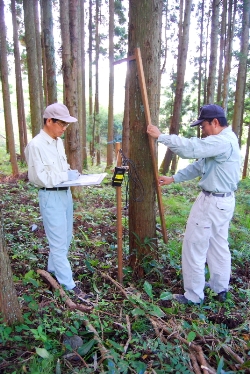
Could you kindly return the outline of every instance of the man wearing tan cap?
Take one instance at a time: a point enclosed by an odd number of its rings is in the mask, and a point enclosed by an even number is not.
[[[172,176],[159,176],[159,186],[186,181],[200,177],[198,184],[202,190],[196,200],[191,210],[187,223],[182,248],[182,270],[185,294],[174,294],[173,299],[182,304],[193,303],[198,304],[204,300],[205,274],[205,263],[207,262],[209,269],[210,277],[208,285],[217,295],[217,299],[221,302],[225,301],[229,285],[231,266],[231,256],[228,243],[228,230],[230,221],[233,215],[235,204],[234,192],[239,181],[241,159],[237,137],[228,125],[223,108],[215,104],[208,104],[201,107],[199,118],[191,126],[200,126],[202,133],[202,139],[195,137],[189,139],[175,135],[163,135],[156,126],[149,125],[147,130],[148,134],[171,149],[171,151],[183,158],[190,159],[198,159]]]
[[[71,267],[67,257],[69,248],[71,242],[73,229],[73,207],[71,191],[69,187],[54,187],[62,182],[78,179],[80,174],[77,170],[71,170],[67,160],[63,143],[61,137],[69,125],[78,120],[70,115],[67,107],[60,103],[54,103],[46,108],[43,116],[44,120],[44,125],[39,134],[30,141],[25,150],[25,154],[28,166],[28,177],[31,183],[38,187],[39,204],[44,226],[50,249],[48,261],[48,271],[55,275],[59,283],[63,285],[68,290],[72,290],[77,298],[83,301],[89,296],[79,289],[73,280]]]

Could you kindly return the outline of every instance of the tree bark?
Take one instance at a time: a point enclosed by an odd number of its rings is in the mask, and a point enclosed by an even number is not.
[[[24,17],[25,31],[25,39],[27,54],[28,79],[29,85],[30,112],[32,131],[32,135],[33,137],[39,133],[43,122],[42,115],[41,105],[40,92],[39,66],[37,58],[37,45],[36,38],[35,21],[33,1],[27,0],[23,0]]]
[[[143,108],[142,98],[138,80],[136,61],[131,61],[129,65],[130,69],[129,97],[130,119],[130,157],[134,164],[143,187],[144,191],[138,191],[135,184],[130,178],[129,211],[129,237],[130,253],[137,253],[131,257],[131,266],[135,267],[137,261],[142,262],[146,254],[151,253],[152,256],[156,255],[154,250],[150,251],[149,243],[153,246],[155,242],[156,232],[155,193],[155,180],[154,180],[152,159],[150,155],[148,137],[146,131],[145,108]],[[147,91],[148,99],[151,115],[152,123],[157,124],[159,115],[160,89],[160,52],[161,50],[160,39],[162,16],[162,1],[144,0],[129,0],[129,55],[133,55],[135,47],[140,47]]]
[[[6,131],[6,135],[8,150],[10,154],[10,158],[13,176],[18,174],[18,167],[15,146],[15,142],[14,135],[12,118],[11,109],[10,95],[8,77],[7,46],[6,32],[4,10],[4,4],[3,0],[0,0],[0,52],[1,74],[2,90],[4,111],[5,125]]]
[[[14,285],[12,272],[9,258],[6,247],[5,240],[3,222],[1,208],[0,206],[0,312],[2,313],[4,321],[9,325],[11,325],[22,322],[22,314]],[[1,5],[2,0],[0,2]]]
[[[18,27],[17,23],[16,14],[15,0],[11,0],[11,11],[12,15],[13,35],[14,49],[15,65],[16,88],[17,104],[17,111],[18,121],[19,135],[20,153],[21,161],[25,163],[25,157],[24,150],[27,144],[27,132],[25,115],[24,104],[23,92],[22,79],[21,67],[20,62],[20,55],[18,39]]]
[[[43,41],[44,54],[45,58],[44,65],[44,74],[46,77],[46,86],[43,88],[46,93],[47,101],[47,105],[53,104],[53,103],[57,102],[57,80],[56,75],[55,52],[53,31],[53,21],[52,8],[52,4],[51,0],[42,0],[41,3],[43,19],[42,25]]]
[[[249,47],[249,26],[250,4],[250,0],[244,0],[243,3],[242,31],[241,36],[241,48],[239,58],[239,62],[237,78],[236,87],[234,108],[233,125],[232,123],[233,130],[237,136],[239,136],[242,124],[242,117],[244,109],[244,97],[246,77],[247,67],[247,59]]]

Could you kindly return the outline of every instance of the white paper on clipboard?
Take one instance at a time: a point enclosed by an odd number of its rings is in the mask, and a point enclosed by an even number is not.
[[[98,174],[86,174],[80,175],[80,177],[78,179],[70,181],[66,181],[59,184],[55,185],[55,187],[63,187],[78,186],[82,186],[97,185],[101,183],[107,174],[108,173],[100,173]]]

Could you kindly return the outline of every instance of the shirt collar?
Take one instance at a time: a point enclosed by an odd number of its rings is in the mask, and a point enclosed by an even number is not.
[[[40,131],[40,135],[50,144],[54,141],[58,139],[59,138],[55,139],[53,138],[42,129]]]

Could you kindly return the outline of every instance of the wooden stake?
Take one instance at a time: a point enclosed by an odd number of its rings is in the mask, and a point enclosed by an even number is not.
[[[156,184],[156,189],[158,201],[159,213],[161,221],[161,225],[163,238],[164,242],[167,243],[167,235],[165,223],[163,206],[162,199],[161,191],[160,187],[158,183],[158,168],[156,160],[155,142],[153,138],[149,135],[149,143],[150,151],[152,159],[153,167],[153,171]],[[135,54],[136,60],[140,86],[146,121],[147,126],[151,123],[151,119],[148,101],[145,79],[141,57],[140,48],[135,48]]]
[[[122,242],[122,205],[121,203],[122,199],[121,190],[121,186],[117,186],[119,187],[116,187],[116,192],[117,212],[117,244],[118,264],[118,281],[121,285],[123,282],[123,263]],[[115,149],[117,157],[117,167],[121,166],[121,157],[120,153],[121,145],[118,141],[116,144],[115,142]]]

